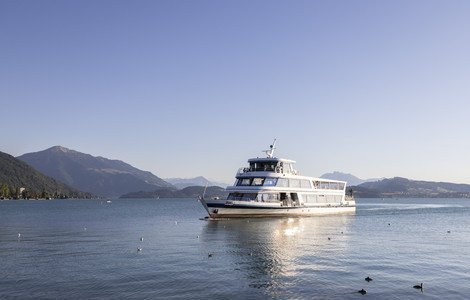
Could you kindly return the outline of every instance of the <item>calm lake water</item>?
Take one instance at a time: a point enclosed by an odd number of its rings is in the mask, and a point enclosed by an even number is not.
[[[213,221],[199,220],[206,215],[201,205],[194,199],[125,200],[121,199],[108,203],[96,200],[0,201],[0,299],[188,299],[358,299],[366,297],[370,299],[470,299],[470,199],[359,199],[356,215],[319,217],[244,219],[232,219]],[[424,283],[423,291],[413,289],[412,285]],[[363,288],[368,291],[365,296],[356,292]],[[367,276],[373,277],[372,283],[364,281]]]

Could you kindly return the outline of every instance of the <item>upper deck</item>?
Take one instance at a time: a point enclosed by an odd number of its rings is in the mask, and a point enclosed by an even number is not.
[[[345,190],[346,182],[342,181],[319,178],[307,176],[301,176],[299,172],[294,168],[295,161],[288,159],[274,157],[275,141],[269,150],[265,150],[267,157],[261,158],[260,157],[248,159],[248,167],[239,168],[236,175],[236,181],[233,186],[227,188],[227,190],[236,189],[256,189],[269,187],[269,189],[278,188],[292,188],[330,190]]]
[[[237,173],[237,176],[253,172],[265,172],[296,175],[299,175],[299,172],[296,170],[294,168],[295,161],[287,159],[270,157],[266,158],[253,158],[248,160],[249,167],[240,168]]]

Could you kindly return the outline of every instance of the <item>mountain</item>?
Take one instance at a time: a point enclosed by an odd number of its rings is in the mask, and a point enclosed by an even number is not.
[[[160,178],[149,172],[140,170],[128,164],[118,160],[111,160],[106,158],[93,156],[59,146],[57,146],[41,151],[22,155],[17,158],[27,163],[46,175],[63,182],[75,188],[92,193],[96,195],[107,197],[116,197],[120,195],[134,191],[152,191],[158,188],[174,188],[171,184],[166,182]]]
[[[138,192],[134,192],[123,195],[119,198],[195,198],[203,194],[205,188],[205,197],[226,197],[228,193],[226,192],[224,188],[216,186],[211,186],[206,188],[201,186],[189,186],[191,187],[186,187],[180,190],[173,190],[165,188],[149,192],[142,191]]]
[[[76,198],[90,198],[93,196],[89,193],[81,192],[66,185],[52,178],[45,176],[24,162],[6,153],[0,152],[0,193],[2,197],[17,197],[17,189],[25,188],[25,196],[34,197],[58,197],[67,198],[71,197]]]
[[[368,182],[352,187],[354,191],[355,196],[365,198],[406,197],[439,198],[455,198],[470,197],[470,184],[459,184],[443,182],[420,181],[412,180],[400,177],[395,177],[388,179],[384,179],[374,182]]]
[[[229,184],[211,181],[202,176],[197,176],[199,177],[191,178],[165,178],[164,180],[170,183],[176,187],[180,189],[191,186],[218,186],[226,188],[225,187]]]
[[[345,181],[347,182],[348,186],[354,185],[358,185],[365,182],[365,180],[359,178],[351,174],[346,173],[342,173],[336,171],[332,173],[327,173],[320,176],[320,178],[336,180]]]
[[[378,179],[380,178],[362,179],[357,177],[353,175],[348,173],[344,173],[336,171],[334,171],[334,172],[321,175],[320,178],[329,179],[335,180],[346,181],[348,186],[356,186],[366,182],[370,182],[377,181],[383,179],[383,178]]]

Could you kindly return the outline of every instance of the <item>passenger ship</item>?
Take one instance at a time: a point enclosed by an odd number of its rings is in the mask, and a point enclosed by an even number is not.
[[[211,218],[230,217],[290,216],[317,215],[355,212],[355,201],[352,195],[346,195],[346,182],[312,177],[302,176],[294,167],[295,161],[274,157],[275,139],[269,150],[264,150],[268,157],[262,158],[253,158],[248,160],[249,166],[238,170],[234,185],[226,188],[228,195],[226,199],[215,198],[211,199],[204,199],[204,196],[200,197],[201,202]]]

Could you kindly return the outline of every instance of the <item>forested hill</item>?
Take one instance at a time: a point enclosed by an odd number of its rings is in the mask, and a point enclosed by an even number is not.
[[[368,182],[352,187],[354,191],[354,195],[360,198],[375,198],[398,197],[396,198],[410,197],[414,198],[418,197],[423,198],[470,198],[470,184],[460,184],[444,182],[437,182],[412,180],[400,177],[395,177],[372,182]]]
[[[22,198],[26,197],[35,198],[44,198],[48,197],[55,198],[91,198],[93,194],[81,192],[68,186],[63,183],[44,175],[27,164],[6,153],[0,152],[0,197],[5,198]],[[25,189],[21,194],[20,192],[21,187]]]
[[[108,197],[117,197],[123,194],[135,191],[152,191],[159,188],[174,188],[173,186],[150,172],[140,170],[122,161],[109,159],[102,157],[97,157],[59,146],[56,146],[39,152],[29,153],[17,157],[32,166],[44,174],[80,190],[92,193],[99,196]]]

